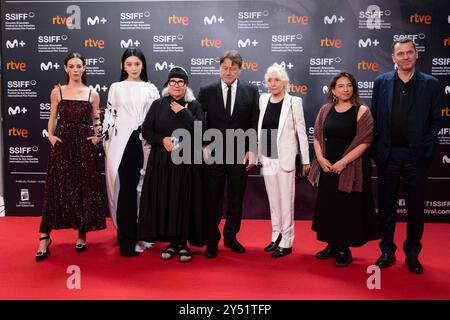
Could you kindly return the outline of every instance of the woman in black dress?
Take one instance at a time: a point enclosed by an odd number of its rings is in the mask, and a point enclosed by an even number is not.
[[[319,183],[318,196],[312,229],[317,232],[317,239],[328,243],[327,247],[315,255],[320,259],[335,258],[334,267],[344,267],[351,263],[352,257],[349,246],[358,247],[369,241],[379,238],[377,220],[374,209],[371,187],[371,165],[367,151],[373,138],[373,120],[369,109],[360,102],[358,95],[356,82],[353,76],[345,71],[333,77],[329,86],[328,103],[321,108],[317,117],[314,132],[314,148],[316,156],[313,162],[309,179],[314,184]]]
[[[35,257],[37,262],[46,259],[50,252],[49,248],[51,243],[50,232],[55,229],[65,229],[72,228],[78,230],[78,236],[75,247],[79,254],[87,249],[86,236],[87,231],[100,230],[106,228],[105,214],[106,208],[105,196],[102,191],[98,166],[98,152],[95,145],[101,141],[99,111],[99,96],[97,92],[87,88],[85,59],[78,53],[71,53],[65,58],[64,67],[67,78],[67,84],[55,87],[52,91],[50,96],[51,108],[48,124],[48,139],[51,144],[46,181],[42,217],[40,228],[40,242],[38,251]],[[91,127],[92,122],[94,126],[94,131]]]
[[[143,123],[142,132],[144,138],[152,145],[141,195],[140,212],[138,222],[138,239],[150,242],[160,241],[169,242],[168,246],[161,254],[161,259],[168,260],[179,254],[179,262],[188,262],[192,260],[192,254],[186,243],[196,246],[203,246],[203,222],[201,174],[201,167],[202,155],[201,142],[197,149],[193,149],[194,141],[194,122],[202,123],[204,117],[201,105],[196,101],[192,92],[188,87],[188,74],[182,67],[175,67],[170,70],[169,75],[160,99],[154,101]],[[194,164],[194,160],[201,160]],[[198,134],[202,135],[201,128]]]

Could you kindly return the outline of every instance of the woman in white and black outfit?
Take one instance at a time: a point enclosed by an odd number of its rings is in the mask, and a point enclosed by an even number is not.
[[[269,93],[261,95],[259,102],[260,112],[258,126],[259,148],[259,159],[262,165],[261,173],[264,177],[270,208],[272,227],[271,243],[264,250],[271,253],[271,258],[279,258],[291,253],[294,237],[294,210],[295,188],[295,165],[296,155],[300,152],[302,164],[302,174],[306,175],[309,169],[309,151],[301,98],[292,96],[288,93],[289,87],[289,78],[286,72],[280,65],[276,63],[269,67],[265,75]]]
[[[105,137],[104,145],[106,158],[105,166],[109,205],[111,217],[117,228],[117,241],[120,248],[120,254],[124,257],[136,256],[144,249],[146,244],[137,243],[137,221],[139,205],[139,196],[138,189],[142,171],[145,166],[150,147],[141,136],[141,127],[147,113],[153,101],[159,98],[159,93],[156,87],[148,81],[145,56],[138,48],[127,48],[122,57],[122,71],[120,81],[112,84],[109,91],[107,108],[105,112],[105,120],[103,126]]]

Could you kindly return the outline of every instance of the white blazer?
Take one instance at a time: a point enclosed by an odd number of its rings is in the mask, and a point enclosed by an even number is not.
[[[295,169],[295,162],[296,154],[300,153],[302,164],[309,164],[309,144],[306,131],[302,102],[301,98],[286,93],[283,102],[280,115],[277,134],[277,148],[280,167],[285,171],[291,171]],[[258,123],[258,154],[260,160],[261,158],[261,134],[262,124],[269,100],[271,96],[271,93],[261,94],[259,102],[260,113]],[[296,129],[297,137],[294,134]],[[295,130],[294,129],[294,120],[295,122]]]

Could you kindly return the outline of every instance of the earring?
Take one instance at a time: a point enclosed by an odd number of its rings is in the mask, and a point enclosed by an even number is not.
[[[336,95],[334,94],[332,94],[332,99],[333,103],[337,103],[338,99]]]

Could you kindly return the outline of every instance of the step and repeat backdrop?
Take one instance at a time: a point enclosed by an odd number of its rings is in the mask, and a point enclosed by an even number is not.
[[[407,38],[413,39],[419,51],[418,69],[440,78],[444,103],[442,107],[443,128],[439,132],[440,145],[430,171],[425,213],[428,221],[450,221],[450,5],[438,0],[423,1],[419,0],[403,1],[386,0],[362,1],[327,0],[267,1],[11,1],[1,1],[2,39],[2,109],[3,117],[5,201],[7,215],[39,215],[41,211],[49,146],[46,129],[50,111],[49,94],[54,85],[65,81],[62,61],[69,52],[78,51],[86,58],[88,83],[101,95],[101,104],[105,106],[109,85],[119,79],[121,54],[130,46],[141,48],[146,55],[150,81],[161,88],[172,65],[184,66],[190,74],[190,87],[197,93],[200,86],[219,79],[219,56],[227,49],[238,49],[244,60],[241,78],[258,86],[261,92],[265,92],[264,74],[267,67],[275,62],[283,64],[291,79],[291,92],[303,98],[307,130],[311,143],[315,117],[325,98],[330,77],[341,70],[347,70],[356,76],[361,98],[370,106],[374,77],[392,69],[391,44],[394,39]],[[262,176],[255,170],[250,177],[245,203],[246,218],[270,218]],[[315,207],[316,190],[303,180],[297,183],[296,218],[303,219],[311,218]],[[399,218],[403,220],[406,214],[404,199],[402,195],[399,200]],[[377,182],[376,171],[374,167],[373,184]]]

